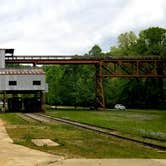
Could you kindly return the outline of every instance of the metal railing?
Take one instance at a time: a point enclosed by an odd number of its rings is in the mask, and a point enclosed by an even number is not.
[[[166,60],[166,56],[106,56],[100,57],[84,55],[85,56],[75,55],[47,55],[49,56],[45,55],[16,55],[12,56],[5,56],[5,60],[71,60],[69,59],[76,60],[74,59],[79,60]]]
[[[73,58],[73,56],[31,56],[33,55],[29,56],[24,56],[20,55],[22,56],[5,56],[5,60],[68,60]]]

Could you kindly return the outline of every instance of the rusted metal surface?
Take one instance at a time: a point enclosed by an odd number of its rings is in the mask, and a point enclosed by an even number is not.
[[[6,56],[5,58],[5,62],[8,63],[30,63],[34,65],[34,66],[40,64],[46,65],[53,64],[97,64],[100,66],[101,62],[102,64],[101,70],[103,70],[103,77],[166,77],[166,58],[162,57],[137,57],[139,58],[133,57],[113,57],[106,60],[104,59],[99,58],[95,59],[91,58],[92,59],[87,59],[80,56],[12,56]],[[160,71],[164,71],[162,73],[158,72]]]
[[[73,59],[73,57],[71,56],[16,56],[12,57],[10,56],[6,56],[5,58],[5,62],[8,63],[12,64],[13,63],[23,63],[27,64],[28,63],[36,65],[40,64],[38,65],[44,64],[42,65],[55,64],[98,64],[99,62],[99,60],[89,59]]]
[[[46,65],[53,64],[96,64],[101,67],[100,68],[100,73],[103,73],[102,77],[154,77],[166,77],[166,58],[162,57],[137,57],[139,58],[133,57],[124,57],[126,58],[120,57],[115,57],[111,59],[106,60],[100,59],[87,59],[80,56],[76,57],[70,56],[13,56],[15,57],[10,56],[6,56],[5,58],[5,62],[8,63],[30,63],[34,65],[34,66],[40,64]]]
[[[97,60],[73,60],[75,59],[67,60],[35,60],[31,59],[23,60],[19,59],[17,60],[6,60],[6,63],[11,63],[9,64],[16,63],[23,63],[25,64],[30,63],[28,64],[42,65],[57,64],[97,64],[100,62]]]
[[[102,60],[100,63],[96,65],[96,89],[95,87],[96,91],[96,104],[95,102],[96,107],[99,107],[104,109],[105,107],[105,101],[104,92],[103,81],[102,64],[103,66],[102,62]]]
[[[164,60],[142,60],[138,59],[140,60],[117,60],[103,61],[103,68],[102,66],[103,72],[103,77],[141,77],[156,77],[154,78],[161,77],[166,77],[166,59]]]
[[[42,64],[43,65],[64,64],[84,64],[95,65],[96,67],[96,104],[98,107],[105,108],[104,90],[103,83],[103,78],[110,77],[117,77],[134,78],[132,77],[141,78],[166,78],[166,57],[154,56],[148,57],[131,57],[127,56],[121,57],[108,57],[100,58],[98,57],[94,59],[94,57],[84,56],[86,57],[80,56],[12,56],[6,56],[5,58],[5,62],[8,63],[26,63],[24,64],[30,63],[34,66]]]

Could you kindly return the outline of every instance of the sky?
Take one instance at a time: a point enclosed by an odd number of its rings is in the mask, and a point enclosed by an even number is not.
[[[132,31],[138,34],[138,32],[149,27],[156,26],[166,28],[166,0],[0,0],[0,48],[15,48],[15,54],[20,55],[65,55],[86,54],[96,43],[100,46],[104,52],[109,50],[111,46],[117,45],[117,38],[122,33]]]

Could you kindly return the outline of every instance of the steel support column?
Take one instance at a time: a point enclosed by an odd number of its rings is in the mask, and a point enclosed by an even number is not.
[[[101,60],[100,63],[95,65],[96,67],[96,105],[97,109],[98,107],[103,109],[104,111],[105,107],[105,99],[104,95],[103,80],[102,67],[103,63]]]

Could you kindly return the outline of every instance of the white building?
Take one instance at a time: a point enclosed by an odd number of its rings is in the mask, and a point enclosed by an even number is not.
[[[13,56],[14,49],[0,49],[0,93],[3,94],[3,99],[2,97],[3,105],[2,110],[4,111],[6,108],[6,100],[8,103],[8,108],[12,111],[22,110],[23,107],[27,109],[30,111],[33,110],[33,111],[37,110],[39,111],[40,109],[44,111],[43,107],[44,101],[44,94],[47,90],[48,92],[48,87],[45,81],[45,74],[43,70],[41,69],[9,69],[5,68],[5,56],[8,55]],[[18,100],[14,97],[8,100],[8,94],[14,95],[31,94],[32,94],[39,97],[33,97],[25,100],[19,99]]]
[[[26,94],[26,91],[45,91],[47,88],[45,81],[45,74],[43,70],[39,69],[4,69],[0,69],[0,92],[2,92],[4,91],[8,93],[8,91],[25,91]]]

